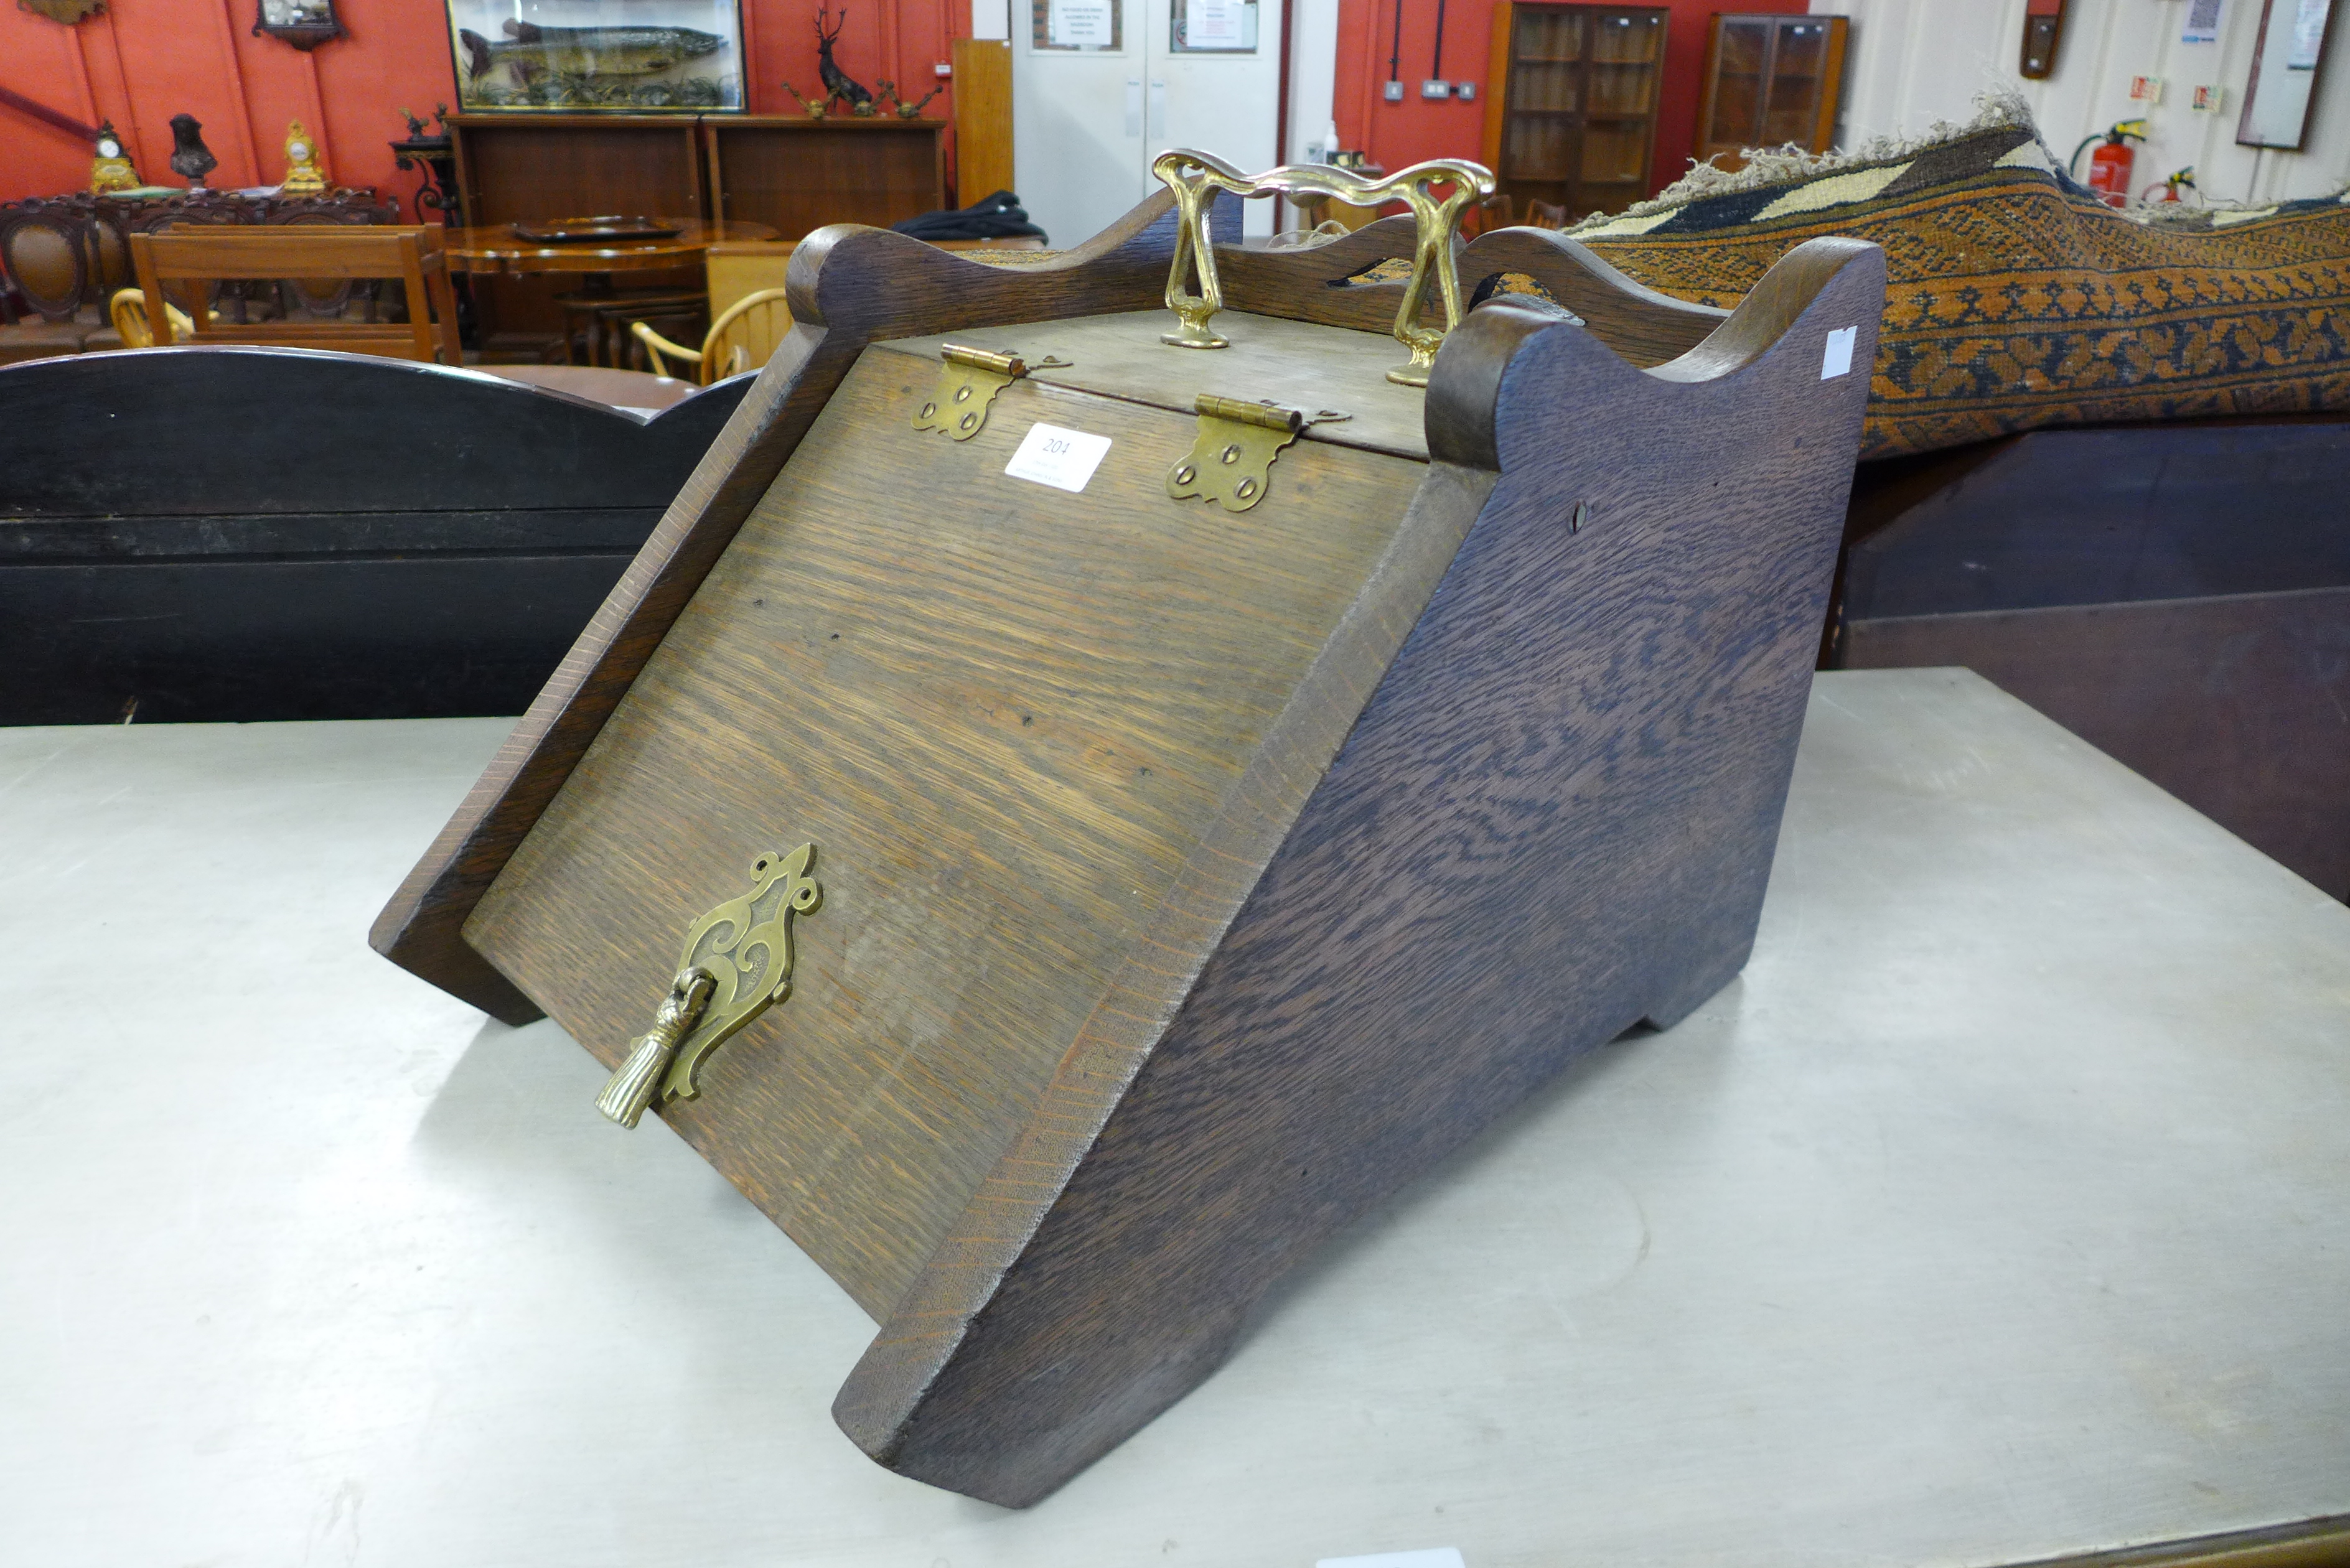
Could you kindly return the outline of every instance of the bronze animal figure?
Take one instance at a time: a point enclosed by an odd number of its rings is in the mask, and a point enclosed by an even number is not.
[[[856,114],[869,115],[873,112],[872,95],[868,89],[841,70],[835,60],[833,47],[846,19],[845,5],[838,19],[833,20],[828,31],[826,23],[830,19],[828,7],[820,6],[816,27],[819,43],[819,73],[828,95],[827,105],[833,101],[845,102]]]
[[[939,94],[942,88],[935,87],[919,100],[908,102],[895,82],[886,79],[878,79],[875,85],[875,91],[878,97],[895,100],[897,116],[902,119],[913,119],[918,117],[921,109]]]

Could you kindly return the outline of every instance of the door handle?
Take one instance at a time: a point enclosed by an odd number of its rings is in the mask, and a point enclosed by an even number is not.
[[[1140,138],[1143,133],[1143,111],[1142,81],[1138,78],[1128,78],[1126,83],[1125,113],[1125,135],[1129,138]]]
[[[1167,112],[1167,84],[1165,80],[1154,78],[1149,82],[1149,102],[1150,134],[1153,139],[1162,139],[1166,134]]]

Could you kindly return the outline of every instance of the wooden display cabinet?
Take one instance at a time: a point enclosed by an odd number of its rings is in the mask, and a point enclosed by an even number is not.
[[[1494,9],[1483,159],[1520,210],[1536,201],[1562,205],[1571,219],[1627,206],[1645,193],[1648,181],[1669,16],[1663,7],[1555,4],[1505,0]]]
[[[858,223],[881,227],[946,206],[943,133],[949,122],[924,119],[833,117],[816,120],[804,115],[711,117],[702,121],[714,217],[769,224],[783,239],[796,240],[830,223]]]
[[[1719,158],[1724,170],[1743,166],[1742,149],[1795,144],[1815,153],[1827,151],[1833,142],[1848,36],[1848,21],[1840,16],[1716,15],[1709,46],[1696,157],[1700,161]]]

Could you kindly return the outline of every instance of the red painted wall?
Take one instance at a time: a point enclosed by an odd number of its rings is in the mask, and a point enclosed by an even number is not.
[[[210,182],[224,187],[276,183],[283,175],[286,122],[298,117],[317,137],[332,177],[400,197],[412,216],[416,176],[396,173],[387,143],[405,134],[397,109],[424,110],[455,97],[443,8],[436,0],[341,0],[338,9],[351,35],[305,55],[270,37],[251,36],[255,0],[111,0],[106,11],[69,28],[0,0],[0,84],[82,120],[113,119],[143,176],[158,185],[185,183],[168,170],[171,116],[185,110],[198,117],[220,164]],[[1394,31],[1395,0],[1341,0],[1335,113],[1347,146],[1364,148],[1390,170],[1431,156],[1481,156],[1493,0],[1446,0],[1443,77],[1479,83],[1477,102],[1420,100],[1436,39],[1436,0],[1405,0],[1402,36],[1403,103],[1381,100]],[[932,63],[948,58],[950,38],[969,33],[967,0],[852,0],[836,51],[841,67],[863,82],[891,77],[917,96],[934,82]],[[753,111],[791,112],[781,81],[816,90],[816,48],[810,0],[744,0],[743,20]],[[1708,26],[1719,5],[1673,0],[1651,187],[1660,188],[1685,169],[1694,139]],[[90,152],[78,140],[0,107],[0,199],[61,192],[85,185]],[[1801,14],[1806,0],[1738,0],[1738,9]],[[924,112],[941,118],[951,112],[951,94],[943,92]]]
[[[0,85],[86,123],[111,119],[141,175],[154,185],[184,185],[169,169],[173,114],[193,113],[220,164],[207,182],[219,189],[277,183],[286,172],[282,148],[289,120],[298,119],[315,134],[331,178],[399,197],[411,218],[419,174],[397,172],[387,143],[406,135],[400,108],[424,114],[456,97],[443,7],[434,0],[338,0],[338,12],[350,34],[306,55],[270,36],[251,35],[255,0],[110,0],[107,10],[68,28],[16,5],[0,3]],[[933,63],[948,60],[950,38],[969,34],[967,0],[851,0],[835,52],[839,65],[861,82],[894,78],[917,99],[934,83]],[[744,0],[743,21],[753,112],[794,112],[781,81],[816,91],[816,55],[811,0]],[[85,188],[92,152],[79,140],[0,105],[0,201]],[[951,112],[951,93],[941,93],[923,112],[941,119]]]
[[[1419,99],[1419,83],[1430,76],[1437,38],[1435,0],[1404,0],[1399,72],[1407,94],[1402,104],[1388,104],[1381,96],[1396,36],[1396,0],[1341,0],[1335,98],[1336,118],[1345,147],[1367,149],[1375,161],[1392,171],[1428,158],[1481,158],[1488,95],[1500,84],[1488,80],[1494,0],[1446,0],[1441,78],[1475,81],[1480,94],[1474,102]],[[1808,0],[1669,0],[1666,61],[1651,167],[1651,193],[1685,172],[1694,148],[1711,18],[1722,11],[1804,15]]]

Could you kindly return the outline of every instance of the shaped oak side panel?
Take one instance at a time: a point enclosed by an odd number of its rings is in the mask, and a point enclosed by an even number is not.
[[[1637,282],[1579,242],[1555,231],[1507,227],[1481,235],[1460,251],[1459,268],[1464,294],[1472,296],[1488,279],[1513,274],[1530,276],[1580,318],[1601,342],[1635,366],[1647,367],[1672,358],[1697,345],[1728,319],[1728,312],[1672,298]],[[1229,308],[1378,332],[1391,328],[1405,285],[1399,280],[1374,283],[1352,281],[1385,261],[1409,262],[1416,234],[1410,217],[1381,219],[1347,236],[1313,248],[1273,251],[1233,245],[1218,246],[1218,269]]]
[[[1876,248],[1825,240],[1791,254],[1782,291],[1731,317],[1711,358],[1644,374],[1577,327],[1503,305],[1477,311],[1442,350],[1430,392],[1431,484],[1476,468],[1481,428],[1500,477],[1343,742],[1169,1022],[1109,1023],[1078,1041],[1041,1113],[902,1300],[835,1403],[836,1419],[876,1459],[901,1473],[1014,1507],[1038,1501],[1184,1394],[1221,1363],[1264,1289],[1352,1218],[1457,1147],[1576,1056],[1644,1018],[1668,1025],[1734,976],[1751,945],[1783,805],[1859,431],[1884,275]],[[1823,378],[1829,333],[1850,327],[1850,371]]]

